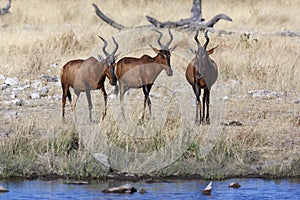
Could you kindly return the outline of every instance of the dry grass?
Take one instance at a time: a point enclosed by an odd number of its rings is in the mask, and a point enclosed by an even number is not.
[[[195,137],[188,150],[177,162],[164,170],[156,172],[160,175],[195,173],[203,174],[207,177],[226,177],[234,175],[267,174],[282,176],[299,174],[299,127],[300,122],[299,104],[294,104],[295,100],[300,98],[299,37],[282,37],[274,33],[284,30],[300,31],[300,1],[287,1],[279,0],[270,2],[265,0],[255,1],[214,0],[203,2],[203,15],[206,20],[219,13],[224,13],[233,18],[233,22],[221,21],[214,27],[218,30],[224,29],[235,33],[230,35],[210,34],[211,40],[209,47],[220,46],[212,56],[219,67],[220,77],[216,85],[225,85],[229,100],[224,103],[226,110],[225,122],[236,120],[243,123],[240,127],[225,127],[216,145],[209,155],[204,158],[197,154],[207,126],[201,126],[199,133]],[[124,25],[135,26],[148,24],[145,15],[149,15],[164,21],[185,18],[190,15],[191,1],[181,0],[171,3],[165,0],[149,0],[111,1],[107,0],[85,1],[35,1],[12,1],[11,14],[0,17],[0,70],[4,76],[17,76],[23,81],[30,79],[38,79],[39,74],[59,75],[61,67],[53,68],[49,66],[55,63],[61,66],[70,59],[83,58],[97,54],[102,43],[97,36],[102,34],[106,39],[114,34],[120,43],[121,57],[127,53],[138,57],[144,53],[154,54],[149,49],[135,47],[152,45],[156,37],[150,29],[140,31],[146,31],[145,37],[135,40],[139,34],[138,30],[133,34],[120,33],[102,22],[95,14],[91,4],[96,3],[105,13]],[[135,130],[132,126],[125,126],[125,131],[132,131],[131,135],[125,136],[115,125],[120,119],[115,117],[113,106],[118,105],[118,100],[109,101],[109,111],[107,120],[102,123],[103,131],[74,131],[69,104],[67,108],[68,124],[62,124],[59,117],[61,106],[59,101],[41,99],[32,105],[21,107],[0,108],[8,113],[17,112],[18,117],[1,119],[1,130],[15,134],[13,138],[1,138],[0,150],[2,155],[6,155],[10,158],[0,156],[0,171],[6,176],[31,174],[48,172],[64,175],[77,176],[98,176],[104,173],[99,164],[92,157],[92,153],[106,151],[103,136],[107,136],[111,142],[130,152],[150,152],[161,148],[178,136],[175,132],[184,127],[186,136],[180,136],[177,142],[187,142],[189,133],[195,131],[192,125],[194,114],[192,89],[183,80],[178,82],[181,94],[187,101],[182,108],[191,113],[190,122],[183,126],[177,113],[169,113],[164,126],[157,125],[159,121],[164,119],[157,117],[154,124],[147,124],[154,130],[151,137],[144,139],[138,139],[132,136],[140,134],[140,129]],[[172,67],[178,73],[176,77],[180,77],[192,55],[188,52],[187,47],[196,47],[190,33],[175,32],[175,42],[178,46],[172,59]],[[138,91],[126,96],[128,116],[137,122],[142,108],[142,92]],[[284,92],[287,96],[281,100],[262,100],[252,99],[247,96],[247,90],[264,89]],[[159,116],[162,109],[166,113],[173,110],[179,103],[175,102],[165,106],[163,97],[153,97],[154,116]],[[217,114],[221,100],[217,87],[212,90],[212,122]],[[94,116],[103,108],[103,101],[98,92],[94,92],[93,100],[95,105]],[[170,84],[163,71],[161,75],[160,85]],[[86,99],[82,95],[81,102],[83,112],[87,111]],[[167,95],[171,94],[157,87],[151,91]],[[250,32],[250,38],[242,41],[241,34]],[[52,93],[61,93],[60,88],[52,88]],[[235,85],[229,85],[232,79],[240,82]],[[73,151],[75,141],[79,150]],[[173,154],[167,149],[164,156]],[[121,159],[122,164],[126,165],[126,158]],[[176,85],[166,85],[174,89]],[[109,120],[118,120],[113,124]],[[108,86],[108,93],[113,89]],[[100,128],[93,125],[96,130]]]

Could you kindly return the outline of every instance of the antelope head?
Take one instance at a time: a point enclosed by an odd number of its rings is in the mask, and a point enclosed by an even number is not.
[[[116,57],[118,57],[114,54],[116,53],[119,46],[114,37],[112,37],[112,39],[116,47],[115,48],[111,54],[109,54],[106,50],[107,45],[107,41],[103,38],[100,35],[99,37],[103,42],[104,44],[102,49],[104,54],[105,54],[106,58],[105,59],[100,56],[99,57],[100,62],[106,67],[105,72],[105,73],[109,80],[109,83],[112,85],[116,85],[117,81],[117,79],[115,73],[115,65]]]
[[[154,48],[151,44],[150,46],[153,50],[156,54],[157,53],[161,61],[163,67],[167,73],[168,76],[172,76],[173,75],[173,71],[172,70],[170,61],[171,53],[177,47],[175,46],[169,49],[169,46],[171,43],[173,39],[173,36],[170,30],[170,28],[168,31],[170,38],[169,42],[165,45],[164,46],[161,42],[161,39],[163,35],[161,31],[155,30],[155,32],[159,33],[158,44],[160,46],[160,50],[156,48]]]
[[[194,38],[197,44],[197,50],[191,50],[195,53],[196,63],[195,67],[197,68],[197,76],[196,78],[199,82],[199,80],[204,79],[205,82],[208,88],[210,89],[210,88],[216,79],[217,75],[217,67],[215,63],[209,56],[209,55],[213,53],[214,49],[218,47],[215,47],[207,51],[206,48],[208,44],[209,40],[208,36],[207,35],[208,31],[206,30],[204,34],[206,39],[206,42],[202,47],[198,39],[198,36],[199,30],[197,30],[195,35]]]

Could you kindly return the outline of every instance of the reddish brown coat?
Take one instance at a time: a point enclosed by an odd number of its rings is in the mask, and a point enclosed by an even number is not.
[[[206,121],[209,125],[210,121],[209,114],[210,92],[212,85],[216,82],[218,75],[218,68],[214,60],[213,60],[208,56],[213,53],[213,52],[216,47],[207,51],[206,50],[207,44],[208,46],[209,39],[205,31],[205,36],[207,40],[203,47],[200,44],[197,38],[198,36],[198,30],[195,36],[195,40],[198,46],[198,50],[194,52],[196,56],[189,64],[186,70],[186,78],[189,83],[192,87],[196,97],[196,112],[195,123],[199,124],[198,111],[200,115],[200,123],[204,122],[205,112],[205,105],[206,107]],[[203,108],[203,113],[201,113],[201,100],[200,102],[201,89],[204,89],[204,92],[202,100]]]
[[[162,36],[161,32],[157,31],[160,35],[158,39],[158,43],[161,49],[159,50],[151,46],[152,50],[157,54],[154,58],[147,55],[144,55],[139,58],[125,57],[118,61],[116,67],[116,75],[118,79],[120,90],[120,97],[121,103],[124,99],[124,94],[128,89],[133,88],[142,88],[145,96],[144,101],[144,112],[147,102],[149,110],[151,116],[151,101],[149,95],[152,86],[162,70],[165,70],[168,76],[172,76],[173,73],[170,62],[171,53],[176,47],[168,48],[173,38],[173,37],[169,29],[170,41],[166,45],[162,45],[161,40]],[[118,87],[116,87],[115,95],[118,93]],[[144,113],[143,111],[142,120],[144,117]]]
[[[62,68],[61,74],[60,76],[61,80],[61,84],[63,92],[62,101],[62,117],[64,117],[65,111],[66,98],[68,98],[71,104],[72,109],[73,113],[75,111],[76,103],[81,92],[86,92],[86,94],[89,106],[89,117],[91,121],[91,112],[92,106],[90,90],[99,90],[103,93],[105,102],[105,109],[104,114],[102,120],[106,114],[107,98],[107,94],[104,87],[105,78],[107,77],[111,85],[115,85],[117,80],[114,72],[115,64],[115,60],[114,55],[118,47],[118,45],[113,38],[116,47],[114,51],[110,56],[105,50],[107,43],[104,39],[100,37],[104,42],[103,51],[107,57],[107,58],[100,61],[93,57],[84,60],[80,59],[72,60],[66,63]],[[72,102],[71,94],[69,89],[70,85],[74,90],[74,102]]]

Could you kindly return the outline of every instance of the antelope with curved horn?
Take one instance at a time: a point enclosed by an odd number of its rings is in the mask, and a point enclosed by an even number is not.
[[[144,97],[144,108],[141,120],[143,120],[146,106],[147,103],[151,117],[151,101],[149,95],[151,89],[154,82],[162,70],[165,70],[168,76],[172,76],[173,72],[171,67],[170,60],[171,52],[177,47],[168,48],[174,38],[172,34],[169,29],[168,31],[170,38],[169,42],[165,45],[161,44],[161,39],[163,36],[162,32],[155,30],[159,35],[157,42],[161,49],[154,48],[151,44],[150,46],[155,53],[157,53],[156,57],[151,57],[148,55],[144,55],[139,58],[125,57],[118,61],[116,67],[116,75],[118,79],[119,84],[119,88],[116,86],[115,94],[119,94],[118,93],[120,87],[120,100],[122,104],[124,97],[124,93],[131,88],[143,88]],[[123,106],[122,109],[123,112]]]
[[[198,29],[194,38],[197,44],[197,50],[193,50],[194,55],[195,53],[195,58],[191,61],[186,70],[186,78],[189,83],[192,87],[196,97],[196,112],[195,123],[199,125],[198,110],[200,115],[200,123],[203,123],[205,115],[205,104],[206,106],[206,123],[209,124],[210,122],[209,114],[210,92],[212,85],[216,82],[218,74],[218,68],[214,60],[213,60],[208,56],[214,52],[215,47],[207,51],[206,49],[209,42],[209,40],[206,29],[205,34],[206,42],[202,47],[198,39],[198,34],[199,32]],[[201,112],[201,100],[200,102],[201,89],[204,89],[204,92],[202,100],[203,108],[203,115]]]
[[[106,57],[104,60],[100,55],[99,60],[93,57],[89,57],[88,59],[80,59],[72,60],[68,62],[63,66],[60,77],[61,79],[61,84],[63,92],[62,99],[62,117],[64,118],[65,113],[65,109],[66,99],[68,97],[73,112],[75,112],[76,103],[81,92],[86,92],[88,102],[89,110],[89,119],[91,120],[91,114],[92,106],[90,90],[101,90],[104,96],[105,106],[104,113],[102,119],[103,120],[106,114],[107,104],[107,94],[104,87],[104,83],[107,76],[111,85],[116,85],[117,81],[115,74],[115,61],[116,57],[115,54],[118,48],[118,44],[112,36],[112,38],[116,47],[110,55],[106,50],[107,44],[106,40],[99,36],[99,37],[104,43],[102,50]],[[72,102],[71,94],[69,89],[70,85],[74,90],[74,101]]]

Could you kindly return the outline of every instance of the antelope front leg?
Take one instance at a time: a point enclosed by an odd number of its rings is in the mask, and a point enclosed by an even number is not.
[[[104,85],[101,89],[101,91],[104,96],[104,100],[105,104],[103,116],[102,117],[102,121],[103,121],[107,113],[107,94],[105,90]]]
[[[65,110],[66,100],[67,94],[66,96],[65,92],[63,92],[62,103],[62,118],[64,121]]]
[[[146,107],[147,104],[148,106],[150,115],[151,117],[151,101],[149,95],[152,85],[153,84],[148,84],[150,85],[144,85],[143,88],[143,92],[145,97],[144,100],[144,105],[143,112],[141,120],[144,120],[144,116]]]
[[[206,90],[207,93],[206,98],[206,105],[207,109],[206,116],[206,123],[209,124],[210,124],[209,111],[210,97],[209,99],[210,95],[210,92],[207,88],[207,92]]]
[[[148,84],[147,87],[147,93],[148,91],[147,97],[148,97],[147,101],[149,110],[150,116],[152,116],[151,105],[150,95],[150,91],[152,87],[153,84]]]
[[[205,112],[205,107],[206,105],[207,93],[205,88],[204,93],[202,99],[202,107],[203,111],[202,109],[202,115],[200,120],[202,124],[204,122]]]
[[[89,118],[91,122],[92,120],[92,112],[91,114],[92,107],[91,96],[90,91],[88,88],[86,91],[86,96],[88,101],[89,111]]]
[[[201,117],[201,108],[200,93],[200,89],[196,86],[193,87],[193,88],[196,98],[196,111],[195,124],[198,125],[202,122],[200,121],[199,120],[199,112],[200,114],[200,119]],[[199,111],[200,108],[200,113]]]
[[[73,112],[74,120],[75,122],[76,120],[76,115],[75,110],[77,101],[79,97],[80,93],[75,92],[74,96],[73,100],[74,99],[71,103],[71,108]]]
[[[144,121],[144,116],[147,103],[147,99],[148,99],[147,95],[147,91],[146,86],[143,86],[142,89],[143,89],[144,97],[144,103],[142,115],[140,121]]]
[[[124,82],[123,81],[119,81],[119,85],[120,95],[121,111],[122,116],[125,117],[124,110],[124,104],[123,106],[124,102],[124,92],[125,94],[124,87]]]

